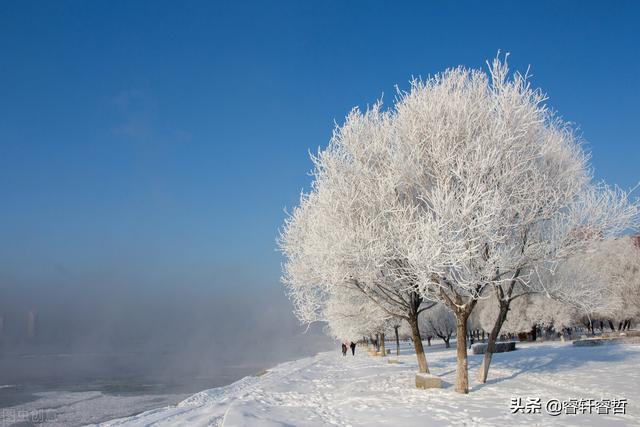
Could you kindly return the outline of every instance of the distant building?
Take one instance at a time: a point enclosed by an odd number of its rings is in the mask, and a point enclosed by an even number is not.
[[[36,309],[32,309],[27,312],[27,337],[31,339],[31,338],[35,338],[37,331],[37,314],[35,310]]]

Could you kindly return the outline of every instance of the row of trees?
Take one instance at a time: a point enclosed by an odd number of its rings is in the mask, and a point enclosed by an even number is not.
[[[456,392],[468,393],[467,322],[481,300],[494,299],[487,351],[479,379],[486,382],[494,345],[515,302],[530,295],[540,295],[589,313],[610,309],[603,281],[579,266],[593,263],[595,245],[613,241],[637,225],[638,205],[624,192],[593,180],[588,158],[572,128],[546,107],[544,93],[531,87],[527,75],[510,74],[506,62],[497,58],[489,66],[488,71],[453,68],[426,80],[413,80],[408,91],[398,93],[394,106],[384,110],[380,101],[362,113],[356,107],[336,129],[328,146],[312,158],[315,167],[310,192],[301,194],[300,203],[286,220],[278,242],[285,257],[283,281],[298,318],[305,323],[326,322],[335,336],[363,336],[405,322],[410,326],[420,372],[430,372],[420,337],[420,313],[433,310],[433,327],[441,331],[440,319],[455,320],[457,359]],[[574,280],[578,272],[585,280]],[[444,327],[444,336],[452,333]]]

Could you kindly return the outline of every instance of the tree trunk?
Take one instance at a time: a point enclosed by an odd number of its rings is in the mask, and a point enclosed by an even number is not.
[[[450,348],[450,338],[443,338],[443,339],[445,343],[445,348]]]
[[[431,338],[432,340],[431,336],[427,336],[428,346],[431,346]]]
[[[423,346],[418,325],[418,321],[417,316],[411,318],[409,323],[410,323],[412,331],[412,336],[420,373],[429,373],[429,371]]]
[[[614,325],[611,320],[608,320],[609,326],[612,332],[616,330],[615,329]]]
[[[455,391],[459,393],[467,394],[469,389],[468,380],[468,363],[466,343],[467,324],[468,313],[458,312],[456,313],[457,327],[456,343],[457,345],[457,371]]]
[[[380,348],[381,356],[386,356],[385,339],[385,335],[386,334],[382,333],[380,335]]]
[[[396,355],[399,356],[400,354],[400,347],[399,334],[398,332],[399,326],[395,326],[394,328],[395,332],[396,342]]]
[[[478,382],[485,384],[487,378],[493,354],[495,350],[495,345],[501,328],[506,318],[509,307],[509,302],[504,301],[500,301],[500,305],[499,314],[489,335],[487,346],[478,375]]]

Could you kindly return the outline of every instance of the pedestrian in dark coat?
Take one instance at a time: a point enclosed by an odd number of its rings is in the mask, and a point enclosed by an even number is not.
[[[346,356],[347,351],[347,347],[345,343],[342,343],[342,352],[343,356]]]
[[[353,341],[352,343],[351,341],[350,346],[352,352],[352,356],[355,356],[355,351],[356,345]]]

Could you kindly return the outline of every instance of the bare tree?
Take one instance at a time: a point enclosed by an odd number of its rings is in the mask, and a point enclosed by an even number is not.
[[[456,318],[447,307],[442,304],[438,304],[433,308],[425,312],[421,317],[422,329],[428,334],[436,336],[444,341],[446,349],[450,347],[450,338],[456,331]]]

